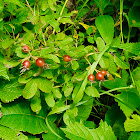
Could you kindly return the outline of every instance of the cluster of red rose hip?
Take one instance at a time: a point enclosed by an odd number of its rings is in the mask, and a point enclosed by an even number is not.
[[[107,72],[104,70],[99,71],[101,72],[97,72],[96,77],[96,79],[101,81],[102,80],[103,80],[105,75],[107,75]],[[36,65],[39,67],[45,67],[46,64],[44,59],[42,58],[37,58],[36,61]],[[29,60],[25,60],[23,63],[23,70],[24,68],[23,72],[24,71],[28,70],[31,65],[30,61]],[[30,49],[29,46],[25,45],[23,46],[22,47],[22,52],[24,53],[28,53]],[[64,55],[63,58],[64,61],[67,62],[71,61],[72,60],[70,56],[68,55]],[[95,80],[95,76],[92,74],[91,73],[88,77],[88,80],[92,82]]]

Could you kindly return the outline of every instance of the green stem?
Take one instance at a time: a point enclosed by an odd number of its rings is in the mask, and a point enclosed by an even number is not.
[[[122,24],[122,19],[123,7],[123,0],[120,0],[120,27],[121,31],[122,43],[124,43],[123,37]]]

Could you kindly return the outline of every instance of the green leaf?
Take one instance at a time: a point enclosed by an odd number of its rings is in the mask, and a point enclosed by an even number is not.
[[[27,53],[23,53],[22,51],[22,47],[17,47],[15,51],[15,53],[16,53],[18,57],[23,58],[25,58],[29,56],[31,54]]]
[[[2,76],[9,80],[9,77],[7,73],[7,68],[2,64],[4,63],[0,63],[0,76]]]
[[[48,54],[54,52],[55,52],[55,48],[49,47],[50,48],[45,48],[41,49],[40,54],[42,57],[43,57]]]
[[[68,23],[73,24],[74,24],[71,20],[70,18],[66,18],[64,17],[62,18],[58,21],[64,24]]]
[[[62,132],[63,130],[64,132],[69,139],[76,140],[102,140],[100,139],[107,140],[117,140],[117,139],[114,134],[110,126],[108,126],[106,122],[101,121],[100,124],[100,126],[96,129],[90,129],[86,127],[82,124],[76,122],[75,124],[68,125],[67,128],[61,128]]]
[[[6,40],[2,41],[2,47],[5,49],[9,48],[13,43],[15,41],[12,39],[7,38]]]
[[[116,45],[113,45],[113,47],[125,50],[126,51],[127,51],[136,55],[139,55],[140,57],[140,42],[136,43],[128,43]]]
[[[135,82],[137,88],[137,90],[139,93],[140,96],[140,80],[136,81]]]
[[[44,94],[46,103],[49,105],[47,106],[53,107],[55,105],[55,101],[53,96],[52,93],[47,93],[49,94]]]
[[[48,6],[49,6],[51,10],[56,11],[56,5],[55,7],[56,3],[56,0],[48,0]]]
[[[3,61],[4,66],[8,68],[12,68],[15,67],[21,63],[21,62],[16,61],[18,60],[12,60],[5,58]]]
[[[48,69],[47,69],[43,70],[43,71],[40,75],[40,76],[45,77],[47,77],[49,79],[53,78],[53,75],[52,70]]]
[[[134,139],[139,140],[140,138],[140,132],[132,132],[131,135],[128,140],[136,140]]]
[[[45,57],[43,58],[46,58],[51,59],[57,63],[61,63],[60,62],[59,58],[55,55],[51,54],[47,54],[43,56]]]
[[[4,126],[8,127],[14,130],[22,131],[27,132],[33,134],[33,135],[42,133],[43,132],[47,132],[47,128],[45,122],[45,117],[44,119],[45,113],[44,116],[40,115],[36,115],[33,113],[31,113],[29,102],[23,99],[22,100],[18,100],[14,102],[7,104],[3,104],[1,111],[3,115],[0,120],[0,124]]]
[[[129,66],[125,63],[127,62],[122,61],[121,59],[116,56],[114,57],[114,61],[120,68],[125,69],[129,69]]]
[[[48,9],[48,4],[46,0],[42,0],[41,7],[42,11],[46,11],[47,7]]]
[[[66,97],[70,96],[71,92],[72,94],[73,88],[73,82],[69,81],[65,86],[64,85],[62,90],[64,91],[64,96]]]
[[[24,89],[22,94],[25,99],[30,99],[31,98],[36,94],[37,90],[37,85],[35,80],[33,79],[29,81],[26,85]]]
[[[97,47],[100,53],[104,48],[105,46],[105,44],[104,40],[100,37],[99,36],[96,40]]]
[[[22,134],[24,133],[19,132],[21,131],[11,129],[7,127],[0,125],[0,138],[2,138],[4,140],[28,140],[28,137],[24,135]]]
[[[95,23],[96,26],[105,42],[108,44],[110,44],[112,42],[114,35],[114,22],[112,17],[108,15],[100,15],[100,16],[96,18]]]
[[[88,36],[87,39],[89,43],[94,43],[94,38],[90,36]]]
[[[70,124],[75,122],[75,118],[78,114],[78,110],[76,106],[75,108],[74,108],[67,110],[66,111],[63,116],[64,123],[67,125],[71,125]]]
[[[54,88],[52,89],[53,95],[57,98],[62,98],[62,95],[59,89],[60,88]]]
[[[41,104],[41,99],[39,98],[37,99],[31,100],[31,104],[30,104],[32,111],[36,113],[37,115],[39,113],[42,107]]]
[[[77,70],[79,67],[79,63],[77,61],[73,60],[71,65],[73,70]]]
[[[0,87],[1,91],[0,89],[0,98],[2,101],[7,103],[8,102],[14,101],[14,99],[16,99],[20,97],[22,93],[22,88],[21,90],[18,81],[17,83],[15,78],[15,80],[12,80],[3,86]]]
[[[75,95],[73,99],[73,103],[76,104],[83,98],[85,88],[87,84],[87,79],[89,74],[94,72],[95,69],[101,58],[105,52],[109,47],[110,46],[106,46],[102,52],[100,53],[96,62],[92,62],[94,63],[91,65],[90,71],[89,69],[88,73],[85,78],[82,84],[81,85],[80,89],[79,90],[76,95]]]
[[[132,119],[128,118],[127,119],[124,123],[125,130],[126,132],[135,131],[140,131],[140,116],[135,114],[131,115]]]
[[[136,67],[133,71],[132,74],[135,81],[139,81],[140,79],[140,67]]]
[[[130,26],[135,27],[140,27],[140,17],[139,12],[140,14],[140,7],[139,6],[135,6],[135,7],[130,8],[129,14]]]
[[[18,0],[14,1],[16,0],[4,0],[5,3],[12,3],[21,7],[23,7],[22,3]]]
[[[139,97],[135,90],[133,91],[134,90],[129,90],[127,91],[123,91],[121,94],[115,95],[115,101],[119,103],[117,104],[121,107],[120,108],[126,116],[126,117],[130,117],[130,116],[135,110],[135,109],[139,107],[140,97],[140,95]]]
[[[87,88],[86,86],[85,93],[89,96],[96,97],[100,97],[98,90],[94,87],[92,86],[93,87],[89,86]]]
[[[43,78],[37,78],[36,80],[37,86],[41,91],[46,93],[50,93],[52,89],[52,82],[47,79]]]

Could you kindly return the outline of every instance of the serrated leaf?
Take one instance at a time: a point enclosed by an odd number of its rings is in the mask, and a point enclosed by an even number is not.
[[[23,75],[19,77],[18,80],[19,83],[25,84],[31,80],[32,78],[27,79],[26,80],[27,76]]]
[[[97,47],[100,53],[104,48],[105,46],[105,44],[104,40],[100,37],[99,36],[96,40]]]
[[[55,62],[58,63],[60,63],[60,62],[59,58],[55,55],[51,54],[47,54],[43,56],[46,58],[51,59]]]
[[[136,43],[128,43],[116,45],[113,45],[113,47],[125,50],[126,51],[127,51],[136,55],[139,55],[140,57],[140,42]]]
[[[40,76],[45,77],[47,77],[49,79],[53,78],[53,75],[52,70],[48,69],[44,70],[40,75]]]
[[[36,80],[37,86],[41,91],[46,93],[50,93],[52,89],[52,82],[47,79],[43,78],[37,78]]]
[[[100,15],[100,16],[96,18],[95,23],[96,26],[105,42],[108,44],[110,44],[112,42],[114,35],[114,21],[112,17],[108,15]]]
[[[55,105],[55,101],[53,96],[52,93],[47,93],[49,94],[44,94],[46,103],[49,105],[47,106],[53,107]]]
[[[19,132],[21,131],[11,129],[7,127],[0,125],[0,138],[2,138],[4,140],[28,140],[28,137],[24,135],[22,134],[24,133]]]
[[[125,69],[129,69],[129,66],[125,63],[127,62],[122,61],[121,59],[116,56],[114,57],[114,61],[120,68]]]
[[[12,60],[5,58],[3,61],[4,66],[8,68],[12,68],[15,67],[21,63],[21,62],[16,61],[18,60]]]
[[[19,83],[12,80],[13,81],[8,82],[7,84],[2,87],[2,85],[0,89],[1,89],[0,92],[0,99],[4,102],[10,102],[14,100],[15,99],[19,98],[20,97],[22,93],[22,89],[20,89]]]
[[[9,80],[9,77],[7,73],[7,68],[2,64],[4,63],[0,63],[0,76],[2,76]]]
[[[33,79],[34,80],[30,80],[26,85],[22,93],[22,96],[26,99],[30,99],[31,98],[36,94],[37,90],[37,85],[35,80]]]
[[[85,93],[89,96],[96,97],[100,97],[98,90],[94,87],[92,86],[93,87],[89,86],[87,88],[86,86]]]
[[[45,123],[45,117],[44,119],[45,113],[42,117],[43,113],[42,111],[42,115],[36,115],[33,113],[31,113],[29,102],[23,99],[22,100],[18,100],[14,102],[7,104],[3,104],[1,111],[3,115],[1,119],[0,120],[0,124],[4,126],[8,127],[15,130],[27,132],[33,134],[33,135],[42,133],[43,132],[47,132],[47,127]]]
[[[71,65],[73,70],[77,70],[79,67],[79,63],[77,61],[73,60]]]
[[[100,126],[96,129],[90,129],[86,127],[82,124],[76,122],[75,124],[68,125],[67,128],[61,128],[62,132],[63,130],[64,132],[69,139],[76,140],[102,140],[100,139],[107,140],[117,140],[117,139],[114,134],[110,126],[108,126],[106,122],[101,121],[100,124]]]
[[[119,104],[121,110],[122,110],[126,117],[130,117],[130,116],[135,110],[135,109],[139,107],[140,99],[140,98],[136,92],[137,91],[129,90],[128,91],[124,91],[120,94],[114,96],[116,97],[115,100],[117,103],[118,101],[118,106]]]
[[[132,119],[128,118],[127,119],[124,123],[125,130],[126,132],[135,131],[140,131],[140,116],[135,114],[131,115]]]

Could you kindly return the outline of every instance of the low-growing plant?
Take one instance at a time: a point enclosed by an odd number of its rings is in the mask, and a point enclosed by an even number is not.
[[[140,137],[140,66],[139,62],[140,58],[140,37],[139,33],[140,25],[140,5],[139,0],[117,0],[113,1],[107,0],[85,0],[65,0],[60,1],[54,0],[0,0],[0,77],[1,81],[0,88],[0,138],[6,140],[17,140],[37,139],[50,140],[58,139],[85,140],[127,140],[138,140]]]

